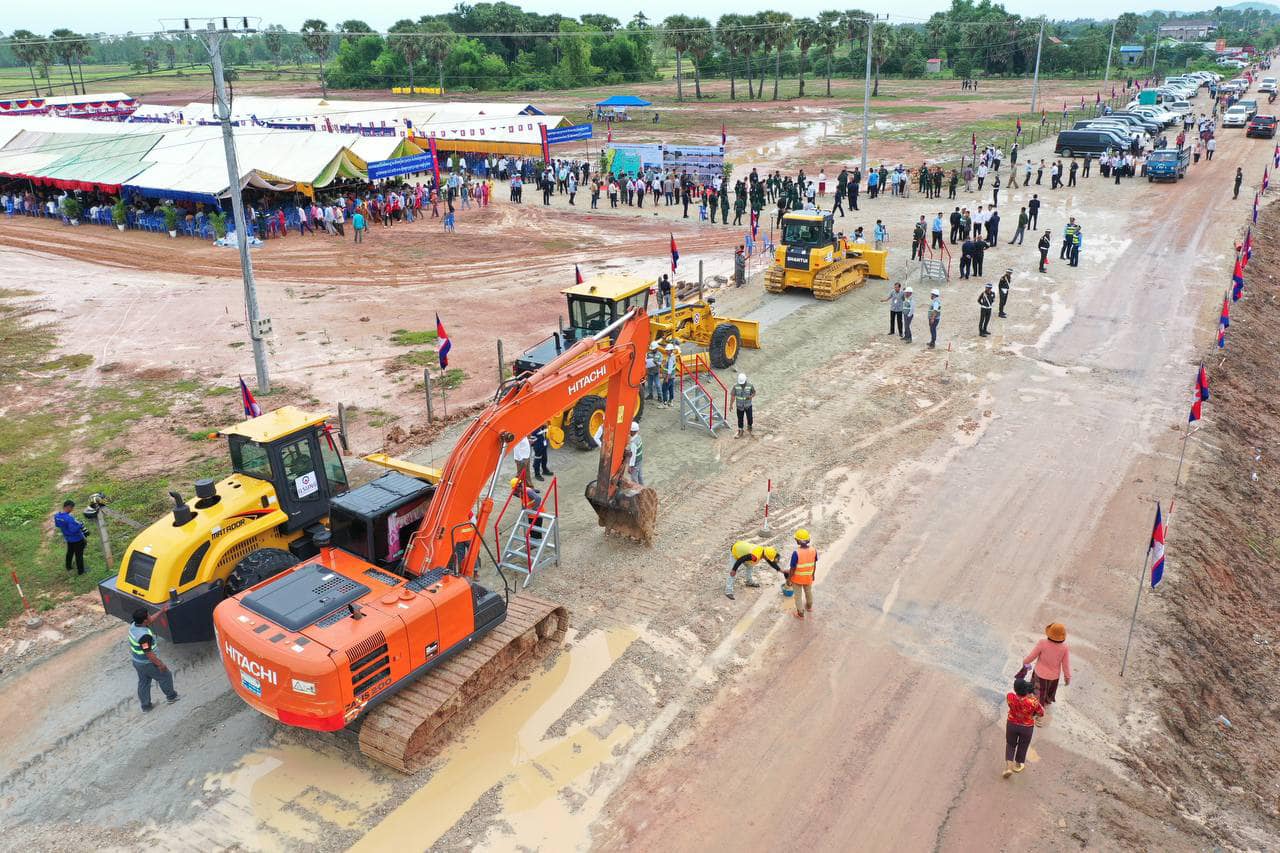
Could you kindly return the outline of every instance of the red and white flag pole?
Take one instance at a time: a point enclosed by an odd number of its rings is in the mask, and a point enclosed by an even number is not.
[[[772,487],[772,480],[768,478],[767,483],[766,496],[764,506],[764,524],[761,531],[766,533],[770,532],[769,511],[770,499]]]

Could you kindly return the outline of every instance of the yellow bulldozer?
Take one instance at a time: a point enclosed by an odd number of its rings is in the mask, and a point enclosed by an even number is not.
[[[594,335],[614,323],[629,310],[640,307],[648,311],[651,292],[656,288],[655,280],[623,275],[603,275],[565,289],[568,311],[568,325],[561,321],[558,330],[525,351],[514,361],[513,370],[517,377],[536,371],[579,340]],[[711,366],[723,369],[734,365],[743,347],[756,349],[760,347],[760,327],[757,321],[716,316],[713,298],[701,297],[678,302],[673,297],[671,307],[649,314],[651,341],[689,343],[705,349]],[[562,447],[566,442],[585,450],[594,448],[594,436],[604,419],[604,390],[607,383],[602,381],[598,393],[586,396],[557,416],[548,424],[548,438],[554,448]]]
[[[216,483],[211,478],[195,482],[195,502],[189,505],[178,492],[171,492],[174,509],[140,532],[126,549],[117,575],[100,582],[99,589],[105,611],[129,622],[138,607],[153,613],[166,608],[152,630],[176,643],[212,640],[212,611],[228,594],[250,587],[316,552],[310,536],[327,522],[331,498],[348,491],[348,478],[326,416],[286,406],[217,432],[227,440],[232,473]]]
[[[811,290],[817,299],[831,301],[863,283],[867,277],[887,278],[887,251],[874,249],[862,244],[852,244],[835,234],[832,213],[813,211],[789,211],[783,215],[781,242],[776,246],[774,262],[765,272],[765,290],[771,293],[781,293],[789,289]]]

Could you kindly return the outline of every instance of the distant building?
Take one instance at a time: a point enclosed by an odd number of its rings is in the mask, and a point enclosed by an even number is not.
[[[1121,66],[1135,65],[1140,62],[1144,54],[1144,49],[1142,45],[1121,45],[1119,49],[1120,61]]]
[[[1159,36],[1163,38],[1170,38],[1180,41],[1203,41],[1216,34],[1217,28],[1215,23],[1205,20],[1189,20],[1175,20],[1159,27]]]
[[[926,72],[932,74],[941,72],[942,68],[942,60],[939,58],[931,58],[926,60]]]

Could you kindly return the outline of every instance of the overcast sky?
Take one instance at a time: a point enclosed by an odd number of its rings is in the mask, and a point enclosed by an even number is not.
[[[364,20],[376,29],[385,29],[398,19],[449,10],[451,3],[424,4],[419,0],[380,0],[372,4],[353,4],[348,0],[272,0],[268,3],[158,4],[152,0],[114,0],[108,3],[91,0],[8,0],[0,25],[6,33],[22,27],[42,34],[63,26],[79,32],[151,32],[161,27],[158,17],[217,13],[262,14],[265,7],[271,11],[261,19],[264,25],[276,23],[296,31],[305,19],[318,17],[332,24],[351,18]],[[922,0],[908,7],[886,0],[841,3],[806,0],[741,5],[724,0],[696,3],[696,13],[712,19],[729,12],[749,12],[767,8],[783,9],[797,16],[811,16],[825,9],[861,8],[871,11],[922,18],[949,6],[949,0]],[[606,5],[610,14],[624,20],[641,7],[652,22],[673,13],[695,13],[684,0],[648,0],[642,3],[617,2]],[[1048,9],[1050,16],[1111,18],[1127,8],[1106,0],[1079,0]],[[527,11],[573,15],[603,11],[597,0],[530,0],[514,3]],[[1012,12],[1030,17],[1044,13],[1046,4],[1031,0],[1010,0],[1003,5]],[[1213,2],[1168,2],[1161,0],[1158,8],[1189,11],[1212,8]],[[1158,4],[1147,2],[1131,11],[1147,11]]]

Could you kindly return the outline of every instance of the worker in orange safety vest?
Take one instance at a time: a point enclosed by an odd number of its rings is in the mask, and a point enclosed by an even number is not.
[[[813,607],[812,585],[815,576],[818,553],[811,545],[809,532],[805,529],[798,529],[795,534],[796,547],[791,556],[790,570],[787,574],[788,582],[793,586],[797,618],[804,618],[806,611],[812,611]]]

